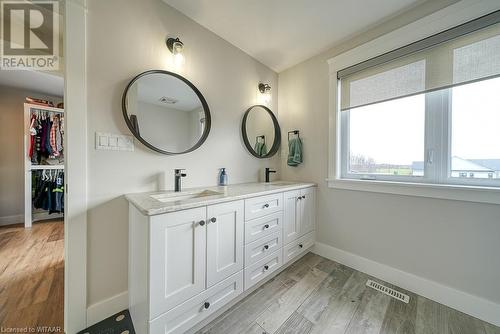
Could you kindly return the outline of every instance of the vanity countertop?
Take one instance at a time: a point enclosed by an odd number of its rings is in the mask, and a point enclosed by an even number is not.
[[[128,194],[126,196],[127,200],[131,203],[142,213],[149,216],[156,215],[198,207],[254,197],[315,186],[317,184],[311,183],[280,181],[266,183],[247,183],[224,186],[203,187],[186,189],[181,192],[163,191]]]

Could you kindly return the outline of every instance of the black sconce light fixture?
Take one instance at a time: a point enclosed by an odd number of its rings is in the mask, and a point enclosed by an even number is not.
[[[264,103],[269,103],[271,100],[271,87],[269,84],[259,83],[258,88],[261,94],[262,94],[262,98]]]
[[[184,64],[184,56],[183,51],[184,45],[182,41],[177,37],[178,38],[167,38],[167,39],[166,43],[167,47],[173,55],[173,61],[176,66],[179,66]]]

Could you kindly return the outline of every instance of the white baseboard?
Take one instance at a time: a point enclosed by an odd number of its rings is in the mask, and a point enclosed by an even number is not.
[[[340,249],[322,243],[316,242],[315,246],[312,251],[317,254],[383,280],[387,282],[447,306],[500,327],[500,305],[493,302],[418,276],[400,270]]]
[[[16,224],[20,224],[18,223],[24,224],[24,215],[22,214],[18,215],[6,216],[0,217],[0,226]]]
[[[109,317],[114,314],[124,310],[124,309],[128,309],[128,291],[126,291],[91,305],[87,309],[87,327],[91,326]]]

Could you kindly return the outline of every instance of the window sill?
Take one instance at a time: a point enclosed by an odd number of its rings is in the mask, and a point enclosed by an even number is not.
[[[469,186],[459,185],[445,185],[418,183],[368,180],[342,179],[327,179],[329,188],[392,194],[421,197],[453,200],[495,204],[500,204],[500,188],[492,187]]]

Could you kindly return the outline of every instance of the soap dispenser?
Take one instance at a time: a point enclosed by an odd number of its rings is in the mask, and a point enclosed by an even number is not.
[[[226,173],[225,168],[221,168],[220,170],[219,177],[219,186],[227,186],[228,182],[228,177]]]

